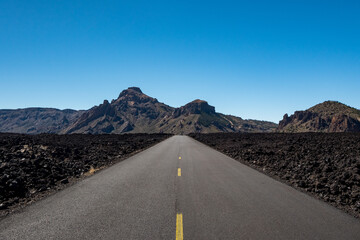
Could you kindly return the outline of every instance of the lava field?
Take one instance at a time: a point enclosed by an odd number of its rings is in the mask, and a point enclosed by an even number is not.
[[[136,134],[114,135],[83,135],[79,134],[67,135],[44,134],[36,135],[8,134],[2,132],[0,135],[0,216],[3,216],[14,210],[33,202],[74,182],[112,164],[120,161],[169,137],[171,135],[163,134]]]
[[[343,210],[358,218],[360,217],[360,133],[299,133],[295,134],[269,133],[244,134],[236,133],[215,133],[213,134],[190,134],[190,136],[227,155],[266,174],[333,205],[334,206]]]

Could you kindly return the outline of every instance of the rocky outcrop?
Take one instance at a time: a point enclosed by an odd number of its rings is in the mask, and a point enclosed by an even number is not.
[[[329,127],[329,131],[332,132],[360,132],[360,121],[346,115],[337,115],[339,116],[334,116],[331,120],[330,126]]]
[[[286,113],[283,118],[279,123],[277,131],[282,132],[360,132],[360,111],[354,108],[350,107],[338,102],[330,101],[325,102],[317,105],[307,110],[303,111],[296,111],[293,115],[289,116]]]
[[[197,99],[179,108],[175,109],[174,114],[174,116],[175,118],[180,116],[181,115],[199,114],[204,113],[211,114],[215,114],[215,107],[211,106],[205,101]]]
[[[135,87],[131,87],[121,92],[118,98],[109,102],[105,100],[103,104],[94,107],[85,113],[76,121],[70,126],[62,131],[61,133],[91,133],[93,134],[106,133],[144,132],[151,133],[159,132],[156,127],[159,120],[170,116],[173,112],[173,108],[157,101],[157,99],[148,96],[142,93],[140,89]]]

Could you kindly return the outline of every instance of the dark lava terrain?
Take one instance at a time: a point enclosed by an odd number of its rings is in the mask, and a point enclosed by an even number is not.
[[[264,133],[245,134],[237,133],[215,133],[213,134],[190,134],[190,136],[212,147],[237,160],[288,184],[296,188],[304,191],[335,206],[349,213],[358,218],[360,217],[360,133],[300,133],[296,134]]]
[[[32,135],[10,134],[0,133],[0,216],[5,215],[13,210],[32,202],[82,178],[88,176],[105,167],[122,160],[169,137],[171,135],[163,134],[137,134],[115,135],[83,135],[79,134],[69,135],[60,135],[50,134]]]

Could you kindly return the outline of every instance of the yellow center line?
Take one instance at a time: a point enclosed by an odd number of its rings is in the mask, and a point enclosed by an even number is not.
[[[181,176],[181,168],[178,168],[178,176]]]
[[[183,240],[183,218],[181,213],[178,213],[176,219],[176,240]]]

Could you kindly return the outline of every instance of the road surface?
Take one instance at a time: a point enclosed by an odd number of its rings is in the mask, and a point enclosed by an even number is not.
[[[187,239],[196,240],[201,239],[313,239],[360,239],[360,221],[328,205],[258,172],[190,138],[186,136],[174,136],[136,155],[34,204],[26,208],[21,212],[8,216],[0,221],[0,239],[127,239]]]

